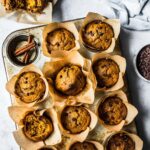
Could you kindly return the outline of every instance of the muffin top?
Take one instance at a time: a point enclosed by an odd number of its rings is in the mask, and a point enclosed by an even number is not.
[[[37,101],[43,98],[44,95],[46,90],[46,87],[44,82],[40,75],[41,74],[35,73],[37,72],[33,72],[29,71],[31,72],[24,72],[21,74],[16,82],[15,87],[15,92],[16,94],[22,101],[26,103],[30,103],[36,101]]]
[[[70,131],[71,134],[76,134],[81,132],[85,130],[86,130],[90,123],[91,119],[89,112],[83,107],[81,106],[67,106],[62,112],[61,117],[61,121],[63,126],[66,130]]]
[[[93,71],[96,77],[98,83],[98,87],[101,88],[109,88],[113,86],[117,83],[119,76],[119,74],[120,70],[117,63],[111,59],[105,58],[101,58],[103,59],[100,59],[93,64]]]
[[[114,37],[114,33],[112,27],[108,24],[99,20],[94,20],[96,21],[93,21],[87,24],[82,31],[82,38],[85,45],[86,46],[95,50],[99,51],[103,51],[109,48],[110,44],[111,46],[112,38]]]
[[[56,29],[48,34],[47,37],[47,47],[50,54],[52,50],[53,51],[62,50],[68,51],[74,48],[75,46],[75,38],[73,34],[74,33],[72,33],[66,29],[64,28],[60,28]]]
[[[94,144],[86,141],[84,142],[80,143],[82,142],[77,142],[72,145],[69,150],[97,150],[97,149]]]
[[[24,133],[27,137],[28,138],[31,140],[35,141],[35,142],[44,140],[48,138],[51,134],[53,131],[53,125],[51,121],[51,118],[47,117],[46,115],[40,116],[35,115],[33,112],[29,112],[31,113],[27,114],[23,120],[24,127],[23,128]]]
[[[70,65],[63,67],[58,73],[56,76],[55,81],[55,86],[56,90],[57,90],[63,94],[65,95],[72,96],[76,95],[82,91],[86,84],[86,79],[80,67],[79,67],[75,65]]]
[[[113,96],[111,97],[109,97],[104,100],[100,105],[98,109],[99,115],[99,117],[103,120],[105,124],[110,125],[115,125],[119,124],[123,119],[124,121],[127,115],[127,109],[125,105],[119,97]]]
[[[114,135],[109,139],[109,140],[106,147],[106,150],[135,150],[135,144],[133,140],[132,140],[130,136],[129,136],[125,133],[118,133]]]

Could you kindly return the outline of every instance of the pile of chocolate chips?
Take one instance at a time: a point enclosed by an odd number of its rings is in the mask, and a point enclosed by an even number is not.
[[[148,80],[150,80],[150,45],[146,45],[148,46],[143,47],[139,53],[137,57],[137,66],[138,70],[142,76]]]

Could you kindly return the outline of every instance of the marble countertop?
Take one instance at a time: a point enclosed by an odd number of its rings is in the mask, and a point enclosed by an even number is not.
[[[122,49],[124,55],[127,59],[127,73],[129,84],[129,88],[131,93],[131,97],[133,102],[139,110],[139,114],[136,120],[137,125],[138,129],[138,133],[144,141],[144,150],[148,150],[150,146],[150,132],[149,128],[150,124],[150,84],[146,82],[141,80],[135,73],[133,65],[133,58],[136,53],[139,49],[138,48],[143,46],[143,44],[148,44],[150,37],[150,33],[146,32],[147,40],[144,39],[144,43],[142,38],[137,39],[135,34],[133,38],[130,34],[132,32],[125,32],[124,29],[121,33],[121,37]],[[58,2],[54,8],[53,15],[53,21],[59,21],[70,20],[84,17],[90,11],[101,13],[101,14],[112,18],[114,17],[113,13],[109,7],[104,3],[100,0],[91,0],[93,1],[87,0],[58,0]],[[11,105],[10,95],[8,93],[5,89],[6,79],[2,56],[2,52],[0,52],[0,109],[0,139],[1,143],[0,148],[2,150],[18,150],[19,148],[14,139],[12,133],[15,129],[15,125],[8,115],[7,107]],[[0,19],[0,48],[3,42],[7,35],[16,30],[33,26],[34,25],[19,24],[15,22],[3,19]],[[131,40],[136,46],[130,46]],[[142,33],[136,33],[140,35],[144,33]],[[139,44],[135,44],[136,42]]]

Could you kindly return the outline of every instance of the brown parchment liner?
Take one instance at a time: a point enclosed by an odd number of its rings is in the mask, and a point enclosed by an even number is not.
[[[57,144],[61,142],[61,134],[58,125],[57,115],[56,111],[52,108],[39,110],[38,115],[42,116],[44,113],[51,118],[53,125],[53,129],[54,127],[53,133],[44,141],[35,142],[27,138],[23,132],[23,125],[22,121],[23,119],[28,113],[29,112],[33,111],[36,114],[38,109],[34,107],[31,108],[23,106],[12,106],[8,108],[9,114],[12,119],[18,126],[18,130],[13,132],[14,137],[16,141],[24,150],[28,150],[29,148],[33,150],[36,150],[46,145],[53,145]]]
[[[106,92],[118,90],[124,86],[124,82],[123,77],[125,73],[126,67],[126,60],[125,58],[118,55],[112,55],[105,53],[98,53],[94,55],[93,54],[92,61],[92,65],[97,61],[100,59],[105,58],[107,58],[113,60],[118,66],[120,71],[119,73],[119,77],[117,83],[113,86],[109,88],[103,87],[105,88],[101,88],[97,86],[96,90],[98,91],[102,91]]]
[[[6,11],[3,5],[4,1],[3,3],[4,0],[0,0],[0,17],[4,17],[10,20],[10,19],[17,22],[31,24],[46,24],[51,22],[52,20],[52,16],[53,4],[54,6],[57,1],[58,0],[55,0],[48,2],[48,4],[46,8],[40,13],[34,13],[28,12],[24,10],[18,9],[19,10],[10,11]]]
[[[138,136],[132,133],[128,133],[127,131],[122,130],[117,132],[112,132],[108,133],[105,135],[103,145],[104,145],[104,149],[107,150],[106,147],[109,140],[113,135],[120,133],[124,133],[128,135],[135,143],[135,150],[142,150],[143,148],[143,143],[142,139]]]
[[[120,21],[117,19],[108,19],[101,15],[97,13],[89,12],[84,20],[82,24],[82,26],[79,33],[79,37],[82,44],[83,42],[83,46],[84,46],[90,50],[90,51],[97,52],[104,52],[109,53],[113,52],[114,48],[115,48],[115,44],[120,32]],[[114,38],[112,38],[112,40],[111,45],[108,47],[109,48],[103,51],[97,50],[92,47],[91,47],[84,42],[82,36],[83,38],[82,34],[82,30],[83,31],[86,25],[93,21],[95,21],[96,20],[101,20],[101,21],[106,23],[110,25],[112,27],[114,34]]]
[[[74,23],[72,22],[60,23],[54,22],[56,23],[51,23],[44,28],[43,33],[43,38],[42,47],[43,53],[45,56],[52,57],[63,57],[67,56],[70,52],[75,51],[77,51],[80,47],[78,40],[79,40],[79,34],[77,29]],[[47,37],[49,33],[54,31],[55,30],[59,28],[63,28],[66,29],[72,33],[74,35],[75,39],[75,47],[71,49],[68,51],[61,49],[63,50],[51,51],[51,53],[48,52],[47,43]]]
[[[22,106],[20,105],[29,106],[33,106],[47,99],[45,98],[48,98],[49,94],[49,88],[48,83],[43,74],[41,70],[34,65],[32,64],[30,65],[29,65],[25,67],[22,69],[21,70],[17,75],[15,75],[7,82],[6,87],[7,91],[12,95],[13,95],[14,98],[16,103],[15,105],[19,105]],[[18,95],[16,95],[15,90],[15,86],[16,82],[20,75],[24,72],[30,72],[28,71],[32,71],[37,73],[41,75],[41,77],[43,80],[45,84],[46,88],[45,93],[42,99],[40,100],[29,103],[24,103],[26,102],[21,101]]]
[[[84,58],[76,51],[73,52],[69,54],[71,55],[69,55],[63,59],[49,62],[46,62],[43,68],[43,72],[48,81],[49,85],[50,93],[51,96],[54,101],[55,105],[59,105],[65,103],[74,103],[78,102],[92,104],[94,101],[94,96],[96,85],[96,80],[92,72],[91,67],[91,61],[88,59]],[[56,77],[55,76],[60,69],[69,64],[71,64],[80,66],[83,73],[86,77],[86,81],[87,81],[85,88],[78,94],[74,96],[67,96],[61,95],[59,92],[58,93],[54,87],[54,82],[52,79],[52,77]]]
[[[130,124],[134,119],[137,115],[138,114],[138,110],[131,104],[129,103],[126,95],[123,91],[119,90],[120,91],[110,92],[105,94],[104,96],[100,97],[99,104],[97,106],[96,113],[99,119],[99,123],[103,125],[106,128],[111,131],[118,131],[122,129],[123,127],[124,126]],[[121,99],[122,101],[125,105],[127,109],[127,114],[126,119],[121,121],[119,124],[115,125],[109,125],[105,124],[103,120],[99,117],[98,109],[101,103],[105,101],[106,97],[107,98],[112,96],[115,96]]]
[[[89,109],[85,107],[84,107],[85,106],[81,104],[73,105],[74,106],[82,106],[88,111],[91,117],[91,120],[89,125],[86,130],[82,131],[81,133],[75,134],[71,134],[68,130],[64,129],[61,123],[61,117],[62,111],[66,108],[64,107],[71,106],[72,106],[72,104],[70,105],[66,105],[59,107],[59,110],[57,111],[58,115],[59,126],[63,134],[68,137],[72,139],[73,140],[80,141],[78,142],[83,142],[87,137],[89,133],[89,132],[93,130],[97,124],[98,119],[96,115]]]
[[[103,145],[96,141],[86,140],[88,142],[94,144],[97,149],[98,150],[104,150]],[[71,146],[75,143],[79,141],[76,140],[74,141],[72,140],[68,145],[67,143],[66,150],[70,150]],[[83,140],[83,142],[84,142],[84,141]]]

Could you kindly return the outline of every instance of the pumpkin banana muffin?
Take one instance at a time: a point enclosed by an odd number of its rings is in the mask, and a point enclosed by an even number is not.
[[[97,150],[97,149],[94,144],[86,141],[84,142],[80,143],[82,142],[77,142],[72,145],[69,150]]]
[[[127,109],[125,105],[119,97],[113,96],[111,97],[109,97],[104,100],[100,105],[98,109],[98,111],[100,119],[102,119],[103,120],[105,124],[110,125],[115,125],[119,124],[123,119],[124,121],[127,115]]]
[[[112,27],[108,24],[99,20],[94,20],[96,21],[93,21],[89,23],[83,28],[82,33],[82,38],[85,46],[86,46],[92,49],[99,51],[103,51],[109,48],[110,44],[111,46],[112,38],[114,37],[114,33]]]
[[[120,69],[119,68],[118,64],[114,61],[111,59],[103,58],[101,59],[100,59],[93,64],[93,71],[96,77],[98,83],[98,87],[103,88],[109,88],[113,86],[117,83],[119,76]]]
[[[27,114],[23,120],[24,127],[23,128],[24,134],[31,140],[36,141],[34,142],[41,141],[42,141],[49,137],[53,131],[53,125],[50,118],[45,115],[41,116],[36,115],[32,112],[28,114]]]
[[[16,94],[20,99],[21,100],[26,103],[30,103],[36,101],[37,101],[43,98],[44,95],[46,90],[46,87],[44,82],[40,75],[41,74],[39,74],[35,72],[29,71],[31,72],[24,72],[21,74],[16,82],[15,87],[15,92]]]
[[[59,28],[57,29],[56,29],[48,34],[47,37],[47,45],[49,53],[51,53],[51,51],[64,50],[68,51],[75,47],[75,38],[73,34],[68,30],[64,28]]]
[[[135,143],[130,136],[123,132],[122,133],[118,133],[112,136],[107,143],[106,148],[106,150],[135,150]]]
[[[83,107],[81,106],[67,106],[67,108],[66,106],[62,112],[61,117],[61,122],[63,126],[66,130],[70,131],[71,134],[76,134],[81,132],[85,130],[89,126],[91,119],[89,112]]]
[[[61,69],[56,76],[55,82],[55,86],[56,90],[57,90],[63,94],[66,95],[72,96],[76,95],[82,91],[85,86],[86,82],[86,79],[80,67],[79,67],[75,65],[69,65],[67,66],[66,66]]]

